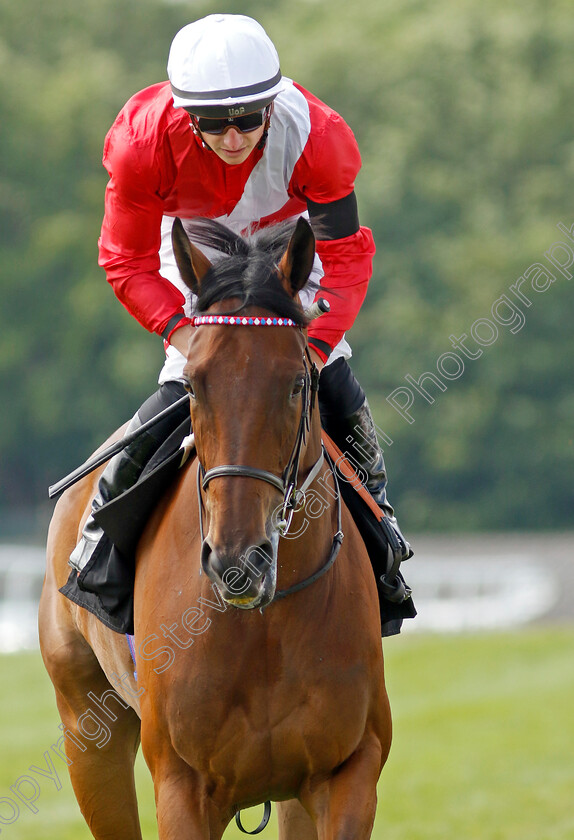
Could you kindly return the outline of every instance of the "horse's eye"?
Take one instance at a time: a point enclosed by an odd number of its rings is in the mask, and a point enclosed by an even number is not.
[[[193,398],[195,398],[195,392],[192,384],[190,380],[186,379],[183,384],[184,388],[185,391]]]
[[[294,397],[298,395],[302,392],[304,386],[305,380],[303,376],[301,376],[296,379],[291,393],[291,397]]]

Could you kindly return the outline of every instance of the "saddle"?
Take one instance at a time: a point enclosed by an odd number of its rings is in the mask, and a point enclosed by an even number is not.
[[[59,591],[69,599],[93,614],[106,626],[120,634],[133,634],[133,599],[135,576],[135,556],[138,542],[148,520],[159,500],[174,480],[181,467],[196,452],[183,445],[191,432],[190,421],[187,417],[161,446],[146,466],[136,484],[120,496],[100,508],[93,516],[105,533],[80,575],[73,569],[66,583]],[[384,514],[364,487],[351,465],[323,430],[323,444],[336,469],[341,494],[355,521],[367,548],[378,589],[382,637],[400,633],[403,619],[416,616],[416,610],[398,567],[390,569],[388,544],[384,527]],[[398,590],[403,593],[402,601],[392,595]],[[388,586],[389,572],[393,573],[393,587]]]

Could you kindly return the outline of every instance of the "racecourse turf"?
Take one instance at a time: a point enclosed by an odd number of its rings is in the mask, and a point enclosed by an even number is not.
[[[451,636],[410,634],[385,640],[387,683],[394,717],[394,743],[379,785],[379,804],[373,838],[380,840],[571,840],[574,836],[574,627],[540,627],[509,633]],[[0,655],[0,840],[89,840],[90,836],[75,803],[64,761],[54,757],[51,778],[36,773],[40,793],[24,778],[31,775],[30,766],[51,771],[44,755],[61,735],[51,687],[38,653]],[[140,807],[145,840],[157,838],[154,819],[153,791],[142,757],[138,761]],[[262,809],[254,809],[244,815],[247,828],[256,826]],[[261,837],[273,840],[278,836],[274,818]],[[225,833],[226,840],[243,837],[233,823]],[[28,808],[17,796],[18,791],[26,798],[38,798]]]

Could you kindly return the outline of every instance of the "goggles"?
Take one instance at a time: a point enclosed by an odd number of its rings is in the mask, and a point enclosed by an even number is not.
[[[262,126],[269,113],[269,105],[261,110],[239,116],[220,118],[213,118],[196,115],[185,109],[190,116],[195,126],[202,133],[218,135],[223,134],[228,127],[233,127],[242,133],[248,133],[254,131]]]

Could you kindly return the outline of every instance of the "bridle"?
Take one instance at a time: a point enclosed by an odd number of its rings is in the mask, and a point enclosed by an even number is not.
[[[294,513],[304,505],[306,492],[318,475],[326,460],[329,465],[335,482],[338,517],[337,531],[334,536],[330,555],[326,564],[310,577],[286,590],[276,591],[274,601],[310,585],[325,573],[334,562],[343,539],[342,524],[341,499],[336,471],[330,457],[322,445],[320,456],[314,464],[302,485],[298,486],[300,459],[307,440],[319,387],[319,370],[311,358],[306,344],[303,355],[304,377],[302,392],[302,408],[294,444],[286,466],[281,476],[262,469],[240,464],[227,464],[214,467],[206,471],[200,462],[197,477],[197,487],[199,503],[200,537],[204,542],[203,521],[203,500],[201,491],[206,489],[214,478],[235,476],[253,478],[270,484],[284,495],[279,516],[274,523],[281,536],[287,536]],[[263,326],[287,326],[301,328],[289,318],[268,318],[245,316],[197,316],[192,321],[193,326],[214,325]]]
[[[316,365],[311,361],[307,348],[303,357],[305,372],[302,393],[302,409],[294,445],[286,467],[280,477],[266,470],[243,465],[220,465],[205,472],[201,466],[201,486],[204,491],[213,478],[228,476],[240,476],[253,478],[267,482],[284,494],[280,517],[276,523],[278,529],[283,536],[287,533],[294,513],[298,508],[306,490],[317,476],[324,461],[323,451],[312,468],[302,488],[297,489],[301,453],[305,445],[309,430],[319,382],[319,372]]]

